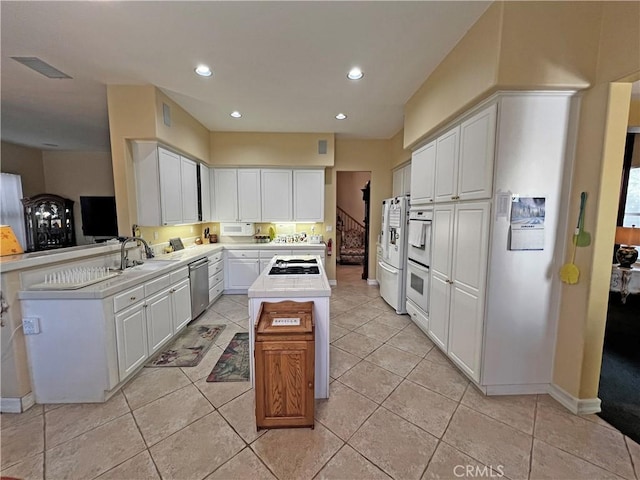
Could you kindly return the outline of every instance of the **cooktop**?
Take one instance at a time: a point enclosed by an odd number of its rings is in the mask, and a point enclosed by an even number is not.
[[[269,272],[269,275],[318,275],[320,272],[316,259],[297,259],[282,260],[277,260]]]

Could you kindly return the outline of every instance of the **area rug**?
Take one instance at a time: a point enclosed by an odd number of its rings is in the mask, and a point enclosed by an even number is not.
[[[215,340],[225,328],[225,325],[194,325],[192,326],[187,326],[184,332],[175,340],[162,350],[160,354],[154,357],[155,358],[144,366],[148,367],[187,367],[196,366],[201,360],[213,344]]]
[[[228,345],[220,358],[206,380],[208,382],[225,382],[248,381],[250,373],[249,344],[249,333],[236,333]]]

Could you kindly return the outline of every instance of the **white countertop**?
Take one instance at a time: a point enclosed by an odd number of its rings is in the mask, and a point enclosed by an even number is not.
[[[257,297],[264,298],[289,297],[293,298],[300,297],[326,297],[331,296],[331,289],[320,257],[308,255],[289,256],[285,255],[276,255],[251,286],[248,291],[248,297],[253,298]],[[293,258],[302,258],[304,259],[316,257],[320,271],[320,275],[270,275],[268,274],[273,264],[279,260],[287,260]]]
[[[170,254],[159,255],[152,259],[147,259],[146,264],[161,261],[164,265],[160,268],[149,270],[144,266],[129,268],[116,277],[75,290],[26,290],[19,292],[18,296],[21,300],[32,299],[101,299],[115,294],[183,267],[196,260],[226,249],[260,250],[264,249],[285,250],[295,250],[324,249],[325,244],[312,244],[302,243],[296,244],[264,243],[228,244],[217,243],[211,244],[196,245]],[[99,251],[94,248],[72,252],[64,252],[31,258],[23,259],[20,263],[32,260],[39,260],[44,258],[48,260],[28,265],[21,268],[41,266],[66,260],[73,260],[98,253],[112,253],[120,249],[119,245],[110,245]],[[328,282],[320,261],[323,277],[328,287]],[[4,261],[1,270],[6,271]],[[301,281],[300,288],[305,284]],[[312,284],[307,286],[312,289]],[[15,266],[15,262],[10,263]]]

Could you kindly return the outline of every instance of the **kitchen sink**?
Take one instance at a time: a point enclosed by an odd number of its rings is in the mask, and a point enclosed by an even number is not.
[[[127,268],[124,272],[128,272],[130,271],[135,272],[154,271],[162,269],[177,261],[177,260],[164,260],[148,260],[142,264]]]

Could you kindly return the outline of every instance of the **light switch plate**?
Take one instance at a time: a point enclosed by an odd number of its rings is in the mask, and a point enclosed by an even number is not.
[[[326,232],[332,232],[332,227],[331,225],[327,225],[326,228]]]
[[[39,318],[35,317],[31,318],[23,318],[22,322],[23,330],[24,335],[34,335],[40,333]]]

